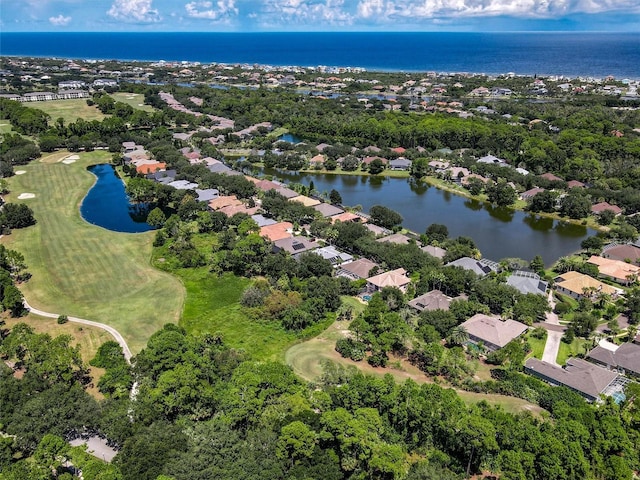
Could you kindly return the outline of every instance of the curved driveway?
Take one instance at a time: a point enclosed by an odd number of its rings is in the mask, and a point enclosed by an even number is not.
[[[70,316],[67,317],[70,322],[96,327],[104,330],[111,334],[117,342],[122,348],[125,359],[130,365],[132,354],[126,342],[122,336],[117,330],[110,326],[105,324],[93,321]],[[25,299],[23,302],[26,309],[32,313],[41,316],[51,318],[58,318],[60,314],[46,312],[30,306]]]

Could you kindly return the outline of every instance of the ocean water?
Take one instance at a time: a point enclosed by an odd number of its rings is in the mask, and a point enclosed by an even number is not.
[[[456,33],[416,32],[394,33],[368,32],[334,33],[0,33],[0,55],[100,59],[187,61],[309,66],[345,66],[362,67],[370,70],[407,71],[464,72],[494,74],[511,72],[529,75],[603,76],[612,75],[618,78],[640,79],[640,33],[560,33],[556,32],[522,33]]]

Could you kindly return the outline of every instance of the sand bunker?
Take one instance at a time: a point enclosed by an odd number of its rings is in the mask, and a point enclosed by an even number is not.
[[[36,195],[32,193],[21,193],[17,198],[21,200],[35,198]]]
[[[24,170],[18,170],[14,172],[16,176],[17,175],[22,175],[26,173],[26,171]]]
[[[78,160],[80,159],[79,155],[77,155],[73,154],[75,155],[70,155],[65,159],[74,160]]]
[[[63,164],[71,164],[76,162],[76,160],[75,159],[67,158],[62,161]]]

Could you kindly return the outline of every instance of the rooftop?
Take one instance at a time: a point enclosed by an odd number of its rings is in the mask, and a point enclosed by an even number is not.
[[[510,319],[503,321],[499,318],[489,316],[479,313],[470,318],[461,325],[467,331],[469,335],[477,338],[485,342],[501,348],[505,346],[511,341],[524,333],[529,328],[524,324]]]

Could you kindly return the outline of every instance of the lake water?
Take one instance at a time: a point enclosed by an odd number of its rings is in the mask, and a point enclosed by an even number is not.
[[[404,226],[418,233],[423,233],[429,224],[438,223],[447,225],[451,237],[466,236],[472,238],[485,257],[496,260],[508,257],[517,257],[530,260],[536,255],[541,255],[547,265],[559,258],[580,249],[581,240],[597,232],[583,226],[559,221],[505,208],[501,208],[461,197],[425,184],[397,178],[320,174],[301,174],[277,171],[265,171],[287,182],[301,183],[308,186],[312,179],[317,192],[330,192],[332,188],[340,192],[344,204],[350,206],[361,205],[365,213],[374,205],[384,205],[402,214]]]
[[[131,233],[138,233],[152,230],[151,226],[146,223],[144,215],[140,215],[135,206],[130,203],[125,191],[125,187],[122,181],[117,175],[113,167],[107,163],[88,167],[90,172],[97,176],[97,181],[87,194],[82,203],[80,210],[82,217],[88,222],[113,231]]]

